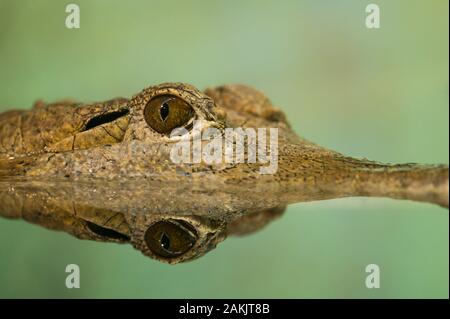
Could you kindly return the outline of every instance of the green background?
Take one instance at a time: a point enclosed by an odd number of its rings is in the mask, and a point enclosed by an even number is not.
[[[74,98],[82,101],[103,100],[118,96],[131,96],[146,86],[167,81],[184,81],[201,87],[237,82],[251,85],[263,91],[286,112],[294,128],[301,136],[349,155],[387,162],[448,163],[449,128],[448,33],[448,1],[374,1],[381,7],[381,29],[365,28],[365,1],[173,1],[75,1],[81,8],[81,29],[68,30],[65,26],[67,1],[0,0],[0,109],[29,108],[36,99],[52,100]],[[146,258],[129,246],[82,241],[23,222],[0,219],[0,297],[299,297],[356,298],[449,297],[449,211],[433,205],[384,199],[353,198],[292,205],[281,219],[268,226],[265,230],[248,237],[228,239],[212,252],[195,262],[171,266]],[[69,290],[65,286],[65,265],[76,263],[81,267],[81,288]],[[381,289],[365,288],[365,265],[377,263],[381,269]]]

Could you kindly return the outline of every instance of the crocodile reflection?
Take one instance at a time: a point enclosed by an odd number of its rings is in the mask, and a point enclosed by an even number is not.
[[[234,190],[222,190],[219,194],[214,191],[214,196],[228,196],[236,204],[221,208],[211,205],[214,201],[210,190],[184,188],[181,184],[172,187],[157,185],[140,187],[138,191],[132,191],[135,185],[87,184],[14,182],[2,183],[0,180],[0,215],[7,218],[20,219],[54,230],[63,231],[78,238],[103,242],[129,243],[145,255],[163,262],[174,264],[192,260],[205,254],[230,235],[245,235],[261,229],[273,220],[282,215],[285,206],[280,203],[269,202],[255,209],[248,207],[244,198],[248,194]],[[183,194],[176,199],[181,210],[170,211],[165,208],[173,207],[174,194]]]
[[[283,112],[271,103],[265,94],[245,85],[224,85],[202,91],[186,83],[162,83],[144,89],[130,99],[122,98],[87,104],[65,101],[50,103],[37,102],[30,111],[12,110],[0,114],[0,209],[5,216],[20,217],[49,228],[64,230],[80,238],[117,242],[128,242],[148,256],[170,263],[176,263],[194,259],[209,251],[230,234],[239,232],[243,234],[261,227],[291,203],[357,196],[384,197],[436,204],[448,208],[448,164],[387,164],[347,156],[309,141],[295,133]],[[265,148],[265,129],[274,129],[275,148],[269,152],[276,169],[267,174],[261,174],[267,163]],[[195,141],[199,148],[187,147],[180,157],[176,156],[182,141]],[[214,129],[223,144],[209,143],[210,133]],[[217,161],[204,157],[205,151],[215,153]],[[258,143],[239,143],[244,140],[256,140],[256,128],[258,132]],[[228,138],[227,133],[231,128],[235,134]],[[194,161],[200,149],[202,156]]]

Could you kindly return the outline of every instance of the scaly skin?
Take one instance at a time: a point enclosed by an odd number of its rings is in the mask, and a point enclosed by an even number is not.
[[[10,111],[0,115],[0,179],[3,183],[0,201],[7,210],[3,209],[2,215],[19,217],[30,216],[38,206],[45,220],[55,220],[59,212],[74,222],[65,222],[54,228],[62,229],[82,238],[131,243],[145,254],[162,261],[173,263],[194,259],[211,249],[225,237],[227,225],[244,225],[244,217],[273,209],[279,210],[289,203],[354,196],[388,197],[434,203],[448,208],[448,165],[383,164],[367,160],[348,157],[300,138],[292,130],[283,113],[278,109],[260,92],[242,85],[227,85],[200,91],[190,85],[178,83],[166,83],[147,88],[129,100],[122,98],[101,103],[81,104],[65,101],[47,105],[38,101],[31,111]],[[164,94],[178,96],[192,107],[203,128],[216,127],[222,134],[226,127],[260,128],[278,128],[278,169],[275,174],[260,175],[261,163],[175,164],[169,156],[174,143],[167,134],[160,134],[149,126],[143,116],[145,106],[154,97]],[[158,219],[183,218],[196,228],[199,236],[195,246],[186,254],[169,259],[154,255],[144,240],[144,232]],[[80,214],[89,215],[91,222],[105,226],[101,216],[122,215],[118,226],[109,222],[107,228],[123,235],[118,238],[93,238],[85,223],[78,220]],[[100,124],[94,120],[105,114],[110,114]],[[112,193],[116,194],[111,200],[104,200]],[[36,201],[28,202],[23,199],[33,197]],[[74,210],[72,202],[81,207]],[[89,194],[94,187],[99,192]]]
[[[0,168],[3,175],[19,175],[35,179],[58,178],[72,180],[93,179],[121,179],[144,178],[161,181],[195,181],[208,179],[214,185],[247,181],[270,183],[287,191],[293,189],[292,201],[309,199],[301,195],[302,190],[316,190],[321,192],[324,198],[352,196],[379,196],[430,202],[448,207],[448,165],[384,164],[347,157],[297,137],[288,124],[283,113],[274,107],[262,93],[242,85],[231,85],[208,89],[203,93],[190,85],[174,83],[168,83],[147,88],[130,100],[117,99],[103,103],[82,105],[65,102],[47,105],[39,104],[30,111],[4,113],[0,118]],[[190,165],[174,164],[169,157],[172,144],[167,135],[157,133],[151,129],[143,119],[143,108],[153,96],[167,93],[177,95],[188,101],[195,110],[197,119],[204,121],[205,127],[267,127],[279,128],[279,153],[278,172],[273,175],[260,175],[259,170],[260,164],[223,164],[210,166],[203,163]],[[128,109],[129,114],[109,123],[85,131],[86,125],[90,119],[100,114]]]
[[[91,181],[87,182],[55,181],[31,181],[20,178],[14,178],[7,181],[0,180],[0,215],[7,218],[22,219],[49,229],[63,231],[81,239],[119,243],[129,243],[146,255],[163,262],[174,264],[198,258],[214,248],[229,235],[245,235],[259,230],[282,214],[286,207],[280,205],[279,194],[271,193],[268,197],[265,189],[255,190],[250,187],[231,185],[224,188],[204,188],[182,183],[140,182]],[[156,255],[148,246],[145,235],[150,226],[157,222],[168,220],[184,220],[194,228],[198,237],[194,246],[183,255],[172,258],[167,258]]]

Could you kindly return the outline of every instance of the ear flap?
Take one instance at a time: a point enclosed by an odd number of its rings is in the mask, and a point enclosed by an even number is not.
[[[280,206],[255,212],[248,214],[246,214],[239,218],[234,220],[227,225],[227,234],[233,236],[242,236],[250,234],[258,231],[265,227],[274,220],[282,216],[287,206]]]
[[[257,116],[273,122],[282,122],[289,126],[289,124],[283,112],[277,108],[273,106],[269,99],[261,92],[249,86],[237,84],[233,84],[231,85],[226,85],[213,88],[209,88],[205,90],[205,94],[212,98],[218,106],[220,106],[226,109],[231,109],[238,112],[243,112]]]
[[[114,144],[122,141],[125,135],[125,132],[130,120],[129,116],[124,115],[108,123],[100,124],[89,129],[78,133],[74,133],[74,135],[67,137],[57,143],[47,146],[45,150],[48,152],[61,152],[70,151],[78,149],[86,149],[103,145]]]

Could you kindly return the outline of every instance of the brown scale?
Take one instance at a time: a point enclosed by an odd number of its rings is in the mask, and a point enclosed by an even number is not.
[[[303,139],[292,130],[283,112],[274,106],[264,94],[244,85],[226,85],[201,91],[190,85],[179,83],[165,83],[147,88],[130,99],[119,98],[100,103],[83,104],[66,101],[50,104],[39,102],[29,111],[9,111],[0,115],[0,214],[7,217],[22,218],[49,228],[63,230],[80,238],[116,242],[128,242],[148,256],[165,262],[176,263],[197,258],[213,248],[228,235],[249,233],[259,229],[281,214],[285,206],[292,203],[355,196],[386,197],[432,203],[448,208],[448,165],[406,164],[384,164],[364,159],[351,158]],[[195,120],[202,123],[201,131],[213,127],[224,137],[226,128],[278,128],[278,164],[275,174],[260,174],[260,169],[268,163],[206,163],[203,158],[199,163],[174,163],[169,154],[175,142],[169,135],[173,129],[183,127],[191,140],[198,138],[193,129]],[[251,153],[245,148],[244,160],[248,159]],[[209,143],[202,140],[202,146]]]

